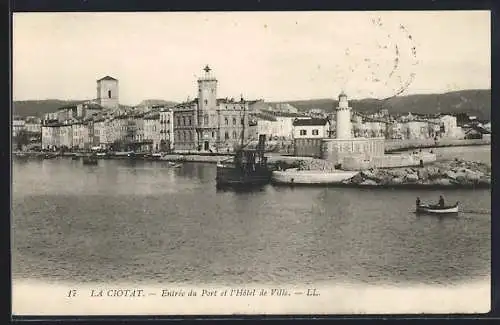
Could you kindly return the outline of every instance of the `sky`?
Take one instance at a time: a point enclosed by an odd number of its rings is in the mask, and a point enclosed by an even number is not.
[[[466,89],[491,89],[490,11],[327,12],[239,12],[45,13],[15,13],[13,17],[13,100],[70,99],[92,99],[96,97],[96,80],[107,75],[119,80],[120,104],[135,105],[145,99],[160,99],[182,101],[197,96],[197,78],[203,75],[203,67],[208,64],[218,80],[218,97],[228,97],[277,101],[322,98],[336,98],[342,90],[351,98],[380,98],[419,93],[438,93]]]

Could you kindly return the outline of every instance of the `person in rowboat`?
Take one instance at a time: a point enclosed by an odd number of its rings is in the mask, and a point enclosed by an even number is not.
[[[440,207],[444,207],[445,204],[444,199],[442,195],[440,195],[438,204]]]

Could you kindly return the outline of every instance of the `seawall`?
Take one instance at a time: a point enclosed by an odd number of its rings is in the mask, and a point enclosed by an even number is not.
[[[491,138],[475,139],[451,139],[443,138],[436,141],[432,139],[412,140],[385,140],[385,153],[402,151],[414,149],[435,148],[442,147],[465,146],[491,145]]]

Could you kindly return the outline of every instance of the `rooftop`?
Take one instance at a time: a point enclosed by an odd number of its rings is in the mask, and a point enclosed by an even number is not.
[[[102,78],[97,80],[98,81],[107,80],[111,80],[116,81],[118,80],[114,78],[109,76],[108,74],[107,76],[106,76]]]
[[[293,126],[322,126],[326,125],[328,121],[327,119],[317,118],[310,118],[308,119],[297,119],[293,122]]]

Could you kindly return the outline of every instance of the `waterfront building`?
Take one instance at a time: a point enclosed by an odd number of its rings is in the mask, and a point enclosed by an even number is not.
[[[63,148],[61,147],[67,148],[69,149],[73,147],[73,129],[72,124],[68,121],[64,122],[66,123],[60,125],[58,129],[59,131],[59,146],[57,147]]]
[[[42,124],[49,123],[53,123],[58,120],[58,113],[57,111],[55,112],[51,112],[44,114],[44,116],[42,120]]]
[[[128,115],[122,114],[123,115],[118,115],[111,119],[108,124],[109,128],[109,132],[107,134],[107,139],[109,144],[112,145],[114,150],[118,151],[122,150],[126,150],[126,144],[128,137],[129,127],[128,122],[129,124],[129,119]]]
[[[40,134],[41,132],[41,119],[37,117],[33,116],[27,116],[25,120],[25,129],[28,133],[33,134]]]
[[[173,148],[174,144],[174,124],[173,119],[174,121],[173,109],[162,106],[159,111],[160,129],[160,151],[163,152],[169,151]]]
[[[174,125],[175,149],[192,151],[199,150],[205,151],[228,152],[233,151],[241,142],[241,135],[245,141],[249,139],[249,101],[224,98],[217,98],[217,79],[212,75],[210,67],[206,66],[204,69],[204,75],[198,79],[198,98],[174,106]],[[245,128],[244,135],[242,133]]]
[[[330,122],[328,119],[320,118],[310,118],[306,119],[297,119],[293,122],[294,130],[293,134],[294,148],[294,154],[297,156],[304,156],[321,157],[321,140],[328,137],[330,130]]]
[[[144,118],[144,144],[146,145],[145,150],[150,151],[158,152],[160,149],[160,131],[161,127],[160,118],[160,113],[155,111],[145,113]]]
[[[89,149],[91,146],[91,140],[89,126],[90,126],[88,121],[78,121],[72,124],[72,147],[79,150],[85,149]]]
[[[105,76],[97,81],[97,103],[101,106],[105,108],[114,110],[119,108],[119,84],[118,80],[114,78],[109,76]]]
[[[259,135],[266,135],[267,140],[276,139],[280,136],[280,126],[278,121],[276,117],[270,114],[258,113],[254,113],[250,116],[255,119],[256,127],[254,138],[258,138]]]
[[[174,136],[176,140],[175,147],[176,150],[196,150],[197,139],[195,139],[196,130],[195,128],[194,121],[198,108],[198,100],[196,99],[190,101],[179,104],[174,107]]]
[[[64,106],[59,108],[57,112],[57,119],[59,123],[63,123],[69,120],[71,120],[77,118],[77,106],[75,105],[72,105],[68,106]]]
[[[306,119],[296,119],[293,123],[294,130],[293,135],[293,140],[302,139],[316,139],[327,138],[330,130],[330,120],[323,118],[310,118]]]
[[[14,118],[12,122],[12,136],[15,137],[22,131],[25,130],[26,121],[24,119],[20,118]]]
[[[361,133],[362,137],[370,138],[381,137],[385,137],[386,129],[386,124],[385,122],[377,121],[364,121],[362,125]]]
[[[50,124],[46,125],[42,125],[42,149],[47,150],[49,150],[55,148],[59,146],[59,124]]]
[[[430,138],[431,130],[430,132],[429,126],[429,122],[427,121],[417,120],[413,120],[405,123],[404,124],[404,139],[413,140],[417,140],[426,139]]]
[[[293,140],[294,136],[294,121],[298,119],[310,119],[310,117],[302,114],[297,113],[281,112],[276,112],[274,115],[277,121],[278,127],[277,137],[280,139],[289,140]]]
[[[93,141],[92,139],[93,146],[100,146],[105,147],[111,143],[108,139],[108,134],[110,130],[110,128],[107,120],[103,117],[97,117],[93,122]]]
[[[87,119],[93,117],[102,112],[103,108],[101,105],[92,101],[87,101],[83,103],[81,103],[76,105],[76,113],[75,117],[78,119]]]
[[[441,124],[442,134],[442,136],[446,137],[450,137],[454,138],[460,136],[461,134],[460,130],[458,130],[457,121],[457,117],[452,115],[443,115],[438,118]]]

